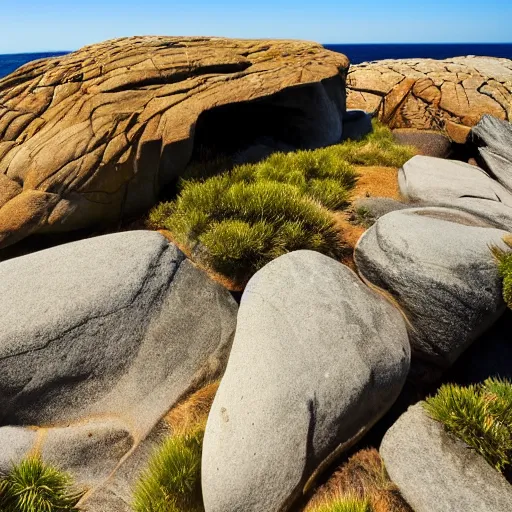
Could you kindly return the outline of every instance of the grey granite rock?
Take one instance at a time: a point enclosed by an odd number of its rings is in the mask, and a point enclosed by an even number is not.
[[[498,119],[490,115],[485,115],[471,131],[471,139],[478,147],[479,154],[482,161],[485,166],[494,177],[504,186],[512,192],[512,123]]]
[[[226,362],[235,328],[237,307],[229,292],[215,283],[189,262],[179,250],[158,233],[146,231],[134,231],[99,237],[64,245],[0,263],[0,386],[0,447],[16,448],[14,455],[27,454],[34,446],[54,463],[70,469],[80,484],[90,487],[97,485],[113,471],[124,456],[135,449],[176,401],[202,379],[219,373]],[[4,449],[0,449],[0,468],[13,457]],[[22,430],[40,427],[33,443]]]
[[[209,416],[203,445],[202,474],[203,494],[206,512],[274,512],[288,510],[311,476],[328,461],[333,452],[339,453],[361,437],[390,407],[400,392],[409,368],[409,345],[403,320],[399,312],[383,298],[365,286],[349,268],[321,254],[310,251],[297,251],[280,257],[267,265],[252,277],[242,297],[234,343],[226,370]]]
[[[507,232],[489,227],[480,219],[465,212],[444,208],[430,207],[405,210],[390,213],[380,218],[360,239],[355,249],[355,261],[359,272],[368,282],[390,294],[407,317],[410,340],[414,358],[444,368],[453,363],[461,353],[505,311],[501,281],[490,247],[493,244],[505,249],[502,238]]]
[[[398,178],[400,190],[403,197],[409,201],[459,209],[477,215],[493,226],[501,229],[512,230],[512,194],[480,168],[459,161],[442,159],[424,156],[415,156],[400,168]]]
[[[403,496],[416,512],[510,512],[512,508],[512,487],[499,472],[493,468],[478,454],[464,443],[446,432],[441,424],[430,418],[419,403],[409,408],[387,432],[381,444],[380,451],[390,477],[398,486]]]
[[[353,209],[356,215],[356,220],[369,225],[373,224],[377,219],[390,212],[404,209],[413,208],[416,206],[390,198],[384,197],[364,197],[356,199],[353,203]]]
[[[372,132],[372,116],[363,110],[355,109],[348,109],[343,116],[342,140],[359,140]]]

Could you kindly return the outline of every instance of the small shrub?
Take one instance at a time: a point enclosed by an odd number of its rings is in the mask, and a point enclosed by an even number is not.
[[[343,495],[334,497],[330,500],[316,506],[310,509],[310,512],[374,512],[374,511],[368,499]]]
[[[496,379],[487,379],[484,383],[465,387],[452,384],[443,385],[438,391],[436,395],[427,399],[424,406],[431,417],[443,424],[446,430],[462,440],[484,457],[486,461],[501,472],[508,470],[512,461],[512,385],[509,381]]]
[[[133,511],[138,512],[203,512],[200,480],[202,439],[204,434],[204,426],[198,426],[195,430],[175,435],[167,439],[151,458],[147,469],[141,477],[134,492]]]
[[[83,493],[73,490],[71,478],[68,474],[61,471],[48,464],[44,464],[40,457],[33,456],[23,460],[19,465],[13,465],[9,472],[1,477],[0,486],[0,511],[5,512],[65,512],[78,511],[75,507]]]

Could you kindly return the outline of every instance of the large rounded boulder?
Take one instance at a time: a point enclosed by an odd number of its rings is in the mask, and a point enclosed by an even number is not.
[[[506,235],[506,231],[493,228],[479,218],[465,212],[444,208],[429,207],[395,211],[380,218],[360,239],[355,249],[355,261],[359,272],[365,280],[388,295],[402,310],[406,316],[413,357],[421,369],[422,377],[426,379],[436,376],[436,369],[444,369],[451,365],[467,347],[498,319],[505,309],[501,280],[491,249],[492,245],[507,249],[502,239]]]
[[[204,380],[218,376],[226,364],[235,328],[237,307],[229,292],[191,264],[178,249],[157,232],[133,231],[98,237],[64,245],[0,263],[0,471],[31,453],[40,453],[45,460],[71,472],[79,485],[93,491],[133,454],[170,408],[186,393]]]
[[[71,54],[30,63],[0,81],[0,248],[14,243],[32,233],[68,231],[108,222],[117,222],[124,216],[137,213],[153,205],[161,189],[180,176],[195,150],[204,154],[236,152],[261,140],[279,145],[310,148],[333,143],[341,139],[345,96],[344,90],[348,59],[343,55],[328,51],[318,44],[296,41],[234,40],[219,38],[132,37],[110,41],[86,47]]]
[[[252,277],[242,297],[234,342],[226,370],[209,416],[204,439],[202,465],[202,486],[206,512],[275,512],[288,510],[307,484],[334,456],[352,445],[388,410],[400,392],[409,368],[410,349],[402,314],[383,298],[365,286],[349,268],[319,253],[308,251],[297,251],[280,257],[267,265]]]

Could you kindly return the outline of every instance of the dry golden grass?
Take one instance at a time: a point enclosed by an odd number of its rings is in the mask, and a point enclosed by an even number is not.
[[[412,512],[412,510],[401,496],[396,485],[389,479],[382,460],[376,449],[371,448],[359,451],[355,454],[334,473],[327,483],[318,489],[305,507],[303,512],[313,512],[317,509],[342,496],[355,496],[362,499],[368,499],[370,503],[372,512]]]
[[[198,425],[205,424],[220,382],[213,382],[200,389],[179,403],[165,416],[164,421],[169,425],[173,432],[173,434],[178,433],[183,433],[193,429]]]

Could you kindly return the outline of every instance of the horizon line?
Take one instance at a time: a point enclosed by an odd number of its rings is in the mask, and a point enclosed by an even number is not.
[[[405,45],[409,46],[420,45],[494,45],[512,45],[512,41],[500,42],[450,42],[384,42],[362,43],[338,42],[330,42],[318,43],[324,46],[329,45],[327,46],[337,45],[341,46],[345,45],[356,46],[366,46],[389,45]],[[71,53],[80,49],[82,47],[72,50],[66,50],[60,49],[30,51],[14,52],[0,53],[0,55],[22,55],[33,54],[56,53]],[[100,43],[90,43],[83,46],[89,46]],[[256,39],[260,39],[264,40],[269,38],[253,38]],[[227,38],[230,39],[241,39],[239,38]]]

